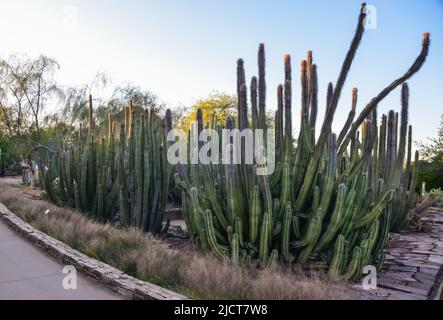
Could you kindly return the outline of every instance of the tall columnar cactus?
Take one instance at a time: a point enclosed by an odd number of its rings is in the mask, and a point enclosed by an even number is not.
[[[89,101],[89,122],[87,135],[80,127],[77,141],[71,142],[58,152],[50,159],[47,170],[40,170],[44,182],[42,185],[49,199],[57,205],[73,207],[96,219],[103,221],[114,221],[118,216],[123,225],[136,227],[142,230],[156,234],[166,230],[169,224],[163,225],[163,219],[169,188],[169,183],[172,172],[171,168],[167,161],[167,143],[166,136],[172,125],[172,113],[168,110],[164,119],[160,118],[151,110],[137,109],[130,103],[129,107],[124,108],[124,120],[119,127],[109,114],[107,125],[107,137],[97,139],[94,121],[92,103],[92,96]]]
[[[332,125],[343,87],[364,32],[365,8],[363,3],[354,37],[335,85],[329,83],[323,124],[317,129],[318,99],[317,68],[311,51],[301,63],[301,110],[300,129],[297,139],[293,139],[292,112],[292,93],[294,85],[290,55],[284,57],[285,82],[277,87],[277,110],[275,114],[276,170],[271,176],[256,176],[257,164],[211,164],[181,165],[176,176],[176,182],[182,188],[183,209],[189,233],[198,248],[211,251],[218,257],[231,257],[233,262],[259,260],[264,266],[279,260],[304,264],[319,261],[329,267],[330,277],[352,279],[360,277],[365,264],[383,264],[383,251],[389,231],[402,225],[413,202],[416,181],[417,163],[411,164],[411,129],[408,125],[408,88],[405,82],[422,67],[428,52],[429,34],[425,34],[420,55],[408,71],[378,94],[357,116],[357,88],[353,89],[351,108],[347,121],[337,137],[332,131]],[[260,43],[258,57],[258,77],[252,77],[250,92],[252,118],[248,119],[246,78],[242,59],[237,62],[238,117],[237,124],[230,116],[226,122],[226,129],[239,128],[266,129],[266,81],[264,45]],[[392,90],[403,84],[401,116],[393,111],[382,117],[381,125],[378,124],[377,106]],[[196,119],[199,128],[204,127],[201,116]]]

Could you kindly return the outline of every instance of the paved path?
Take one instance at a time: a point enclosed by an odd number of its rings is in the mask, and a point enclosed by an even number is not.
[[[84,276],[78,273],[77,276],[77,290],[65,290],[62,284],[65,276],[62,272],[64,266],[54,260],[45,253],[20,237],[11,230],[0,219],[0,300],[19,300],[23,299],[36,300],[115,300],[122,299],[120,295]]]
[[[419,233],[406,230],[397,235],[397,239],[393,240],[385,251],[386,261],[383,270],[378,277],[378,288],[368,293],[370,299],[405,299],[422,300],[431,298],[438,299],[438,290],[441,285],[441,281],[443,277],[443,212],[442,208],[428,208],[422,214],[422,222],[427,223],[432,227],[431,231]]]

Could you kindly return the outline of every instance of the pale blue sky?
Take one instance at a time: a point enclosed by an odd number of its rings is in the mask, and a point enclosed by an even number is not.
[[[292,54],[295,83],[294,88],[294,121],[298,122],[299,96],[299,63],[308,49],[313,50],[315,61],[318,65],[321,108],[324,109],[324,97],[328,81],[335,83],[342,61],[349,45],[356,25],[360,1],[348,0],[295,1],[173,0],[131,1],[103,0],[97,1],[75,0],[67,1],[61,0],[6,1],[0,0],[0,32],[2,40],[0,54],[3,58],[12,53],[24,52],[32,56],[42,53],[58,59],[62,67],[57,79],[68,86],[89,82],[99,70],[108,73],[113,81],[111,86],[129,81],[153,92],[172,107],[181,104],[188,105],[215,90],[235,93],[236,60],[240,57],[244,59],[248,79],[256,73],[257,46],[261,42],[265,42],[267,55],[268,103],[269,109],[275,109],[275,89],[283,77],[283,54]],[[348,113],[352,86],[360,89],[359,111],[375,95],[410,66],[419,52],[423,31],[431,32],[431,48],[427,63],[419,73],[410,81],[411,105],[410,119],[415,129],[414,140],[423,139],[436,134],[440,115],[443,111],[443,0],[414,1],[382,0],[367,1],[377,9],[377,30],[367,30],[344,89],[334,128],[338,131]],[[398,89],[380,105],[380,111],[401,107]]]

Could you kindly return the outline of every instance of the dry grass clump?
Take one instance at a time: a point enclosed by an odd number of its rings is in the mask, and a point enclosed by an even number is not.
[[[318,273],[312,273],[306,276],[300,269],[296,272],[282,269],[283,268],[274,268],[272,269],[260,270],[257,276],[252,283],[252,299],[279,300],[336,300],[351,299],[352,297],[348,288],[339,282],[333,282],[325,277]]]
[[[225,262],[221,262],[212,256],[196,256],[190,261],[190,265],[182,271],[182,276],[185,286],[193,290],[185,293],[190,296],[197,297],[204,297],[208,299],[227,299],[278,300],[313,300],[348,299],[352,298],[348,287],[342,283],[334,282],[322,277],[317,273],[313,273],[309,276],[305,274],[299,269],[295,272],[283,267],[275,267],[263,269],[246,269],[240,266],[236,266]]]
[[[60,208],[44,201],[31,199],[18,190],[0,180],[0,201],[25,221],[41,231],[92,257],[111,265],[139,279],[151,282],[191,297],[199,299],[342,299],[351,298],[351,292],[347,285],[340,283],[332,283],[316,274],[306,275],[302,271],[293,272],[282,267],[269,269],[246,268],[219,261],[215,257],[194,252],[186,252],[170,249],[161,241],[134,229],[118,229],[109,224],[96,222],[73,210],[66,208]]]
[[[228,300],[252,298],[249,291],[251,278],[250,272],[239,266],[233,265],[225,261],[221,261],[212,256],[206,255],[196,255],[189,261],[187,266],[181,270],[181,273],[185,290],[184,294],[193,297],[204,297],[207,299],[219,299]]]

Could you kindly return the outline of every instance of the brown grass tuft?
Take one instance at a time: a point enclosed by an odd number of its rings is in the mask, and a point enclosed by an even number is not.
[[[309,276],[305,275],[300,269],[297,273],[279,268],[260,270],[257,277],[252,283],[252,289],[253,299],[263,299],[267,300],[271,299],[280,300],[328,300],[332,299],[336,300],[347,299],[351,297],[348,291],[342,283],[335,283],[321,277],[320,274],[313,273]]]

